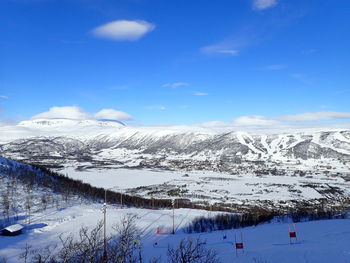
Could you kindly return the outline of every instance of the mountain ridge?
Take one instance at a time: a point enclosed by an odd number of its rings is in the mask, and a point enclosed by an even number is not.
[[[8,138],[0,143],[0,154],[5,157],[28,161],[32,158],[42,164],[51,162],[64,164],[71,161],[75,165],[82,162],[101,163],[112,165],[123,163],[126,167],[132,162],[134,167],[145,163],[150,167],[162,167],[167,168],[168,163],[180,160],[208,162],[204,170],[212,170],[209,166],[213,164],[226,166],[231,163],[241,163],[254,161],[271,162],[294,162],[302,160],[311,160],[317,162],[338,162],[348,165],[350,161],[350,130],[344,129],[316,131],[302,131],[291,133],[269,134],[256,134],[240,131],[221,132],[210,129],[185,129],[170,127],[166,128],[152,127],[130,127],[117,123],[91,121],[50,120],[33,120],[24,122],[16,126],[19,130],[25,127],[30,135],[17,134],[11,138],[11,128]],[[47,125],[51,128],[41,128],[41,125]],[[2,127],[3,132],[7,127]],[[190,165],[187,169],[191,169]]]

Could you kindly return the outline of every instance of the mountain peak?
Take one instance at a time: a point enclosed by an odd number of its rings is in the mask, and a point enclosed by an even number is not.
[[[93,126],[100,126],[117,127],[126,126],[122,122],[113,120],[105,120],[107,119],[99,120],[85,120],[67,119],[60,118],[56,119],[35,119],[23,121],[18,124],[18,126],[32,128],[36,128],[40,129],[45,128],[60,128],[69,127],[74,128],[72,127]]]

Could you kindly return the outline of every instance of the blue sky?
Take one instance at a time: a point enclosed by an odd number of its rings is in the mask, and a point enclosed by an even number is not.
[[[77,111],[87,113],[79,116],[95,116],[115,117],[134,125],[167,124],[195,124],[215,121],[219,122],[269,125],[279,121],[348,121],[350,117],[350,32],[350,2],[346,0],[224,0],[211,1],[195,0],[4,0],[0,2],[0,103],[2,120],[23,120],[36,116],[61,117],[62,112],[76,116]]]

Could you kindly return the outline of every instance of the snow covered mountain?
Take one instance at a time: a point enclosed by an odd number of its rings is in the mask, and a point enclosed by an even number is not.
[[[205,170],[232,172],[239,167],[250,165],[273,164],[297,164],[302,162],[317,165],[342,167],[345,169],[350,167],[350,130],[312,130],[300,132],[273,134],[254,134],[237,131],[216,131],[211,129],[191,127],[127,127],[118,122],[87,120],[82,121],[61,119],[47,120],[42,119],[22,122],[15,126],[0,127],[0,156],[58,167],[69,164],[73,166],[82,168],[97,167],[141,167],[170,169]]]
[[[177,198],[186,199],[201,205],[212,204],[222,208],[238,205],[239,209],[259,206],[270,209],[278,207],[287,209],[295,204],[295,200],[321,200],[325,203],[340,205],[349,198],[350,170],[350,129],[308,130],[292,132],[270,133],[251,133],[239,131],[217,130],[195,126],[179,127],[128,127],[116,122],[102,121],[40,120],[23,122],[15,126],[1,127],[0,155],[12,159],[46,166],[66,174],[71,177],[98,187],[108,188],[116,186],[125,193],[150,198]]]

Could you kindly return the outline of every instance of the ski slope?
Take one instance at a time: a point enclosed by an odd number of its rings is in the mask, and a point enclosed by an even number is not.
[[[288,223],[276,222],[235,230],[216,231],[208,233],[185,234],[182,229],[197,216],[213,216],[218,213],[200,210],[180,209],[175,209],[175,226],[177,230],[175,235],[169,234],[156,235],[157,226],[166,229],[172,227],[172,210],[152,210],[131,208],[121,209],[115,206],[108,206],[107,215],[107,230],[109,234],[112,230],[112,226],[119,223],[122,217],[128,214],[135,214],[137,218],[137,225],[142,234],[141,241],[143,245],[143,251],[146,262],[153,257],[160,257],[165,261],[168,246],[176,246],[181,239],[189,237],[194,238],[199,238],[207,243],[206,247],[216,250],[222,262],[239,262],[244,263],[255,262],[282,263],[309,262],[325,263],[334,262],[350,262],[350,219],[342,219],[305,222],[296,224],[298,241],[294,244],[290,244],[288,233]],[[14,237],[8,237],[0,236],[0,256],[6,256],[9,263],[15,263],[20,262],[18,258],[26,244],[30,244],[35,248],[45,247],[46,245],[56,243],[60,233],[76,235],[81,225],[93,227],[102,219],[101,204],[91,204],[81,205],[77,204],[60,210],[47,211],[43,214],[36,215],[33,221],[24,234]],[[237,257],[234,247],[235,234],[238,238],[242,231],[244,246],[244,253],[240,252]],[[224,235],[228,238],[223,239]]]

